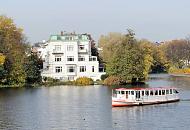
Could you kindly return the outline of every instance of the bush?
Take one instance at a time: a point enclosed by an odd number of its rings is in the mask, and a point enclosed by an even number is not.
[[[190,68],[186,68],[180,69],[173,67],[172,66],[169,70],[169,73],[180,74],[190,74]]]
[[[120,77],[116,76],[111,76],[107,77],[104,81],[104,85],[109,85],[107,86],[116,85],[120,85],[124,83],[124,82]]]
[[[46,82],[59,82],[60,80],[59,79],[55,79],[50,77],[43,77],[43,81]]]
[[[105,80],[109,75],[108,74],[105,74],[101,75],[101,80]]]
[[[80,77],[76,79],[75,84],[78,85],[93,85],[94,83],[92,79],[87,77]]]

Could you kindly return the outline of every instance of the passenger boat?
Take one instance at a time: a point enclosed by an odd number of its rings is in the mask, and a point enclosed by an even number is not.
[[[175,102],[180,100],[178,94],[178,90],[177,92],[176,88],[160,87],[158,88],[133,88],[129,89],[127,88],[123,88],[113,89],[112,92],[112,106],[115,107],[131,106],[140,105],[144,105],[157,104],[164,103]]]

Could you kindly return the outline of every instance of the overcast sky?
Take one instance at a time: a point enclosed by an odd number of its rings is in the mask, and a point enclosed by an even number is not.
[[[29,41],[33,43],[44,40],[48,40],[50,34],[59,34],[61,30],[69,32],[84,33],[90,33],[94,38],[97,41],[102,34],[104,35],[110,32],[119,32],[126,33],[126,29],[129,28],[134,30],[138,39],[143,38],[148,39],[152,41],[161,41],[174,39],[179,38],[184,38],[190,34],[190,0],[0,0],[0,15],[6,15],[14,19],[14,21],[18,26],[23,28],[26,35]]]

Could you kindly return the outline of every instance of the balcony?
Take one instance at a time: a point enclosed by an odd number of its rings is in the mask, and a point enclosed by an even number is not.
[[[63,50],[59,50],[53,49],[52,55],[53,54],[63,54]]]

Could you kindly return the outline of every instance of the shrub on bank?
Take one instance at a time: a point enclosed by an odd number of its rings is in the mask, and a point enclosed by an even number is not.
[[[124,82],[120,77],[116,76],[111,76],[107,77],[104,81],[104,85],[109,85],[107,86],[116,85],[120,85],[124,83]]]
[[[78,85],[93,85],[94,83],[92,79],[87,77],[80,77],[76,79],[75,84]]]
[[[101,75],[101,80],[105,80],[109,75],[108,74],[105,74]]]
[[[173,67],[172,66],[169,70],[169,73],[180,74],[190,74],[190,68],[186,68],[180,69]]]

